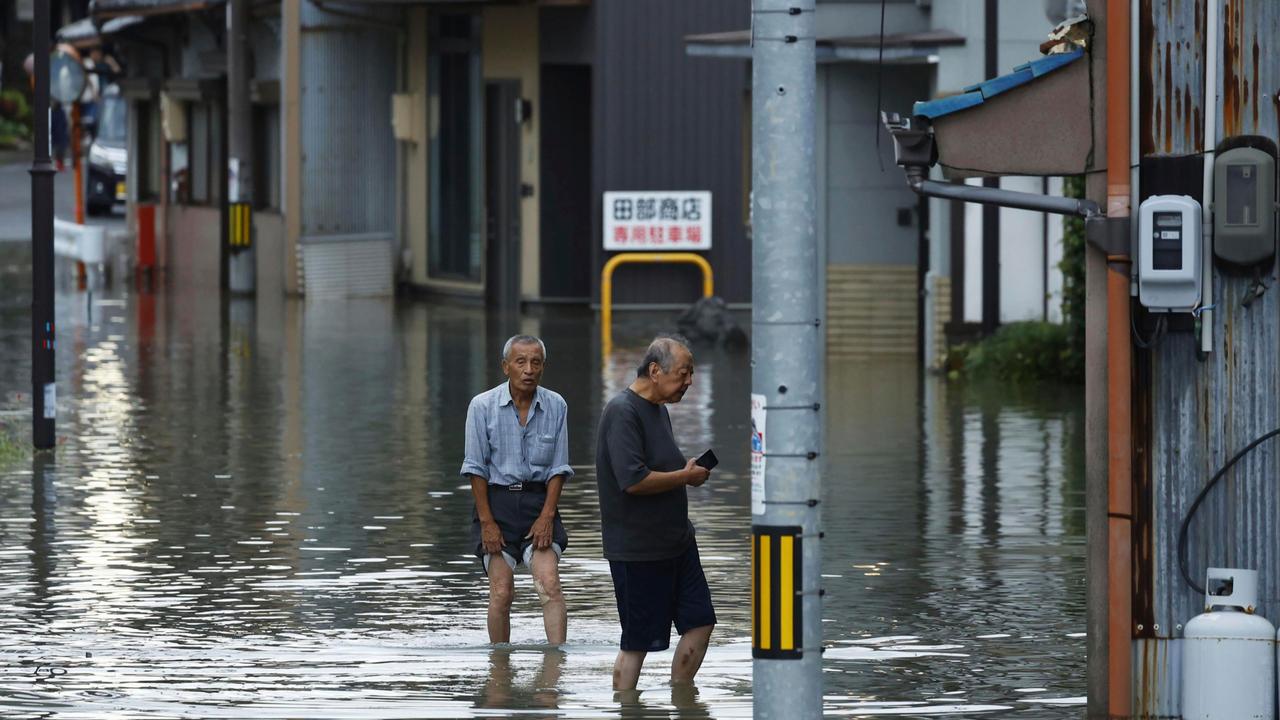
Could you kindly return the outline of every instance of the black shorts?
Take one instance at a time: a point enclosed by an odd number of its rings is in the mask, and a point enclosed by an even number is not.
[[[547,497],[544,485],[539,485],[538,489],[530,490],[527,483],[523,491],[512,491],[492,485],[488,485],[488,499],[491,512],[502,534],[504,545],[501,552],[515,562],[508,563],[514,566],[523,562],[526,551],[532,544],[532,540],[525,538],[543,509]],[[557,509],[553,523],[552,540],[563,552],[568,546],[568,538]],[[473,520],[471,536],[475,554],[482,559],[486,556],[481,539],[481,530],[477,511],[473,508]]]
[[[672,622],[681,636],[690,629],[717,624],[708,584],[702,568],[696,543],[691,543],[689,548],[679,557],[657,561],[609,561],[622,630],[621,649],[625,651],[660,651],[669,648]]]

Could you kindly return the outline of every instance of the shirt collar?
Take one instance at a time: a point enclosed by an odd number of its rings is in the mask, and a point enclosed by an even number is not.
[[[498,401],[499,407],[505,406],[513,403],[513,398],[510,389],[510,385],[509,380],[501,383],[498,394]],[[540,406],[543,395],[543,389],[540,385],[535,388],[534,397],[530,407]]]

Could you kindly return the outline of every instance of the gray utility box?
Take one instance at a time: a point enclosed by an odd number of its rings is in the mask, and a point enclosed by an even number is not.
[[[1214,170],[1214,230],[1213,247],[1216,258],[1236,265],[1249,266],[1269,261],[1275,255],[1276,189],[1275,160],[1269,153],[1253,148],[1235,148],[1222,153],[1217,158]]]
[[[1189,196],[1162,195],[1148,198],[1139,206],[1139,301],[1152,312],[1193,312],[1200,304],[1201,296],[1202,220],[1201,205]]]

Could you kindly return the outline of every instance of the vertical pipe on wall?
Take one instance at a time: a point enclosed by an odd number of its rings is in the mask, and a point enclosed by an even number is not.
[[[1201,307],[1213,306],[1213,213],[1211,209],[1216,146],[1218,95],[1219,37],[1219,25],[1218,0],[1208,0],[1206,10],[1206,30],[1204,120],[1202,220],[1202,292]],[[1200,312],[1200,349],[1202,353],[1210,353],[1213,347],[1213,328],[1214,310],[1207,309]]]
[[[1108,445],[1108,546],[1109,714],[1114,717],[1129,717],[1131,708],[1132,602],[1132,413],[1131,400],[1130,281],[1131,257],[1114,249],[1107,257]],[[1127,222],[1130,214],[1130,71],[1129,62],[1108,62],[1106,71],[1107,89],[1107,222]],[[1130,58],[1130,0],[1109,0],[1107,5],[1106,58]]]

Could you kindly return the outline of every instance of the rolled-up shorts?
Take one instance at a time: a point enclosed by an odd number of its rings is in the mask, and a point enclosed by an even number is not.
[[[621,649],[625,651],[661,651],[669,648],[672,623],[681,636],[690,629],[716,624],[716,618],[707,581],[701,565],[696,543],[691,543],[688,549],[678,557],[655,561],[609,561],[622,630]]]
[[[522,562],[529,565],[533,551],[532,539],[527,538],[534,522],[538,519],[546,500],[545,484],[535,484],[525,483],[522,491],[512,491],[492,484],[488,485],[488,498],[491,512],[502,534],[504,545],[500,554],[513,570]],[[559,558],[568,546],[568,538],[558,511],[553,521],[551,548]],[[481,559],[487,574],[491,556],[483,548],[478,514],[473,506],[472,540],[476,556]]]

